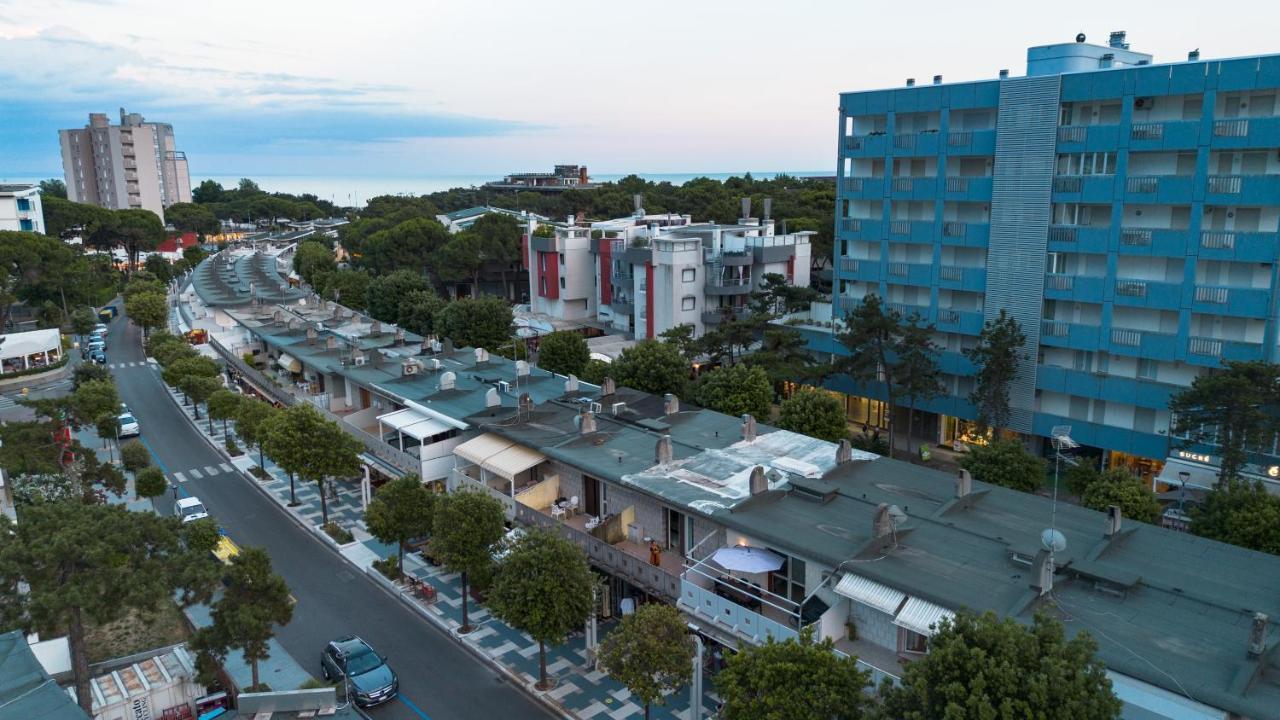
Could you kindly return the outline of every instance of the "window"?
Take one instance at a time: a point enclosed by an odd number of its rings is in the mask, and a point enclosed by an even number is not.
[[[682,281],[687,283],[688,282],[694,282],[696,279],[696,270],[692,268],[686,268],[682,270]]]
[[[906,653],[917,653],[922,654],[927,652],[928,637],[904,628],[899,628],[899,637],[900,651]]]
[[[771,551],[784,558],[784,564],[780,569],[769,576],[770,585],[769,590],[777,595],[786,597],[797,603],[802,602],[805,598],[805,576],[806,568],[805,561],[789,556],[785,553],[773,548],[767,548]]]
[[[1047,254],[1046,271],[1051,274],[1061,274],[1067,272],[1066,263],[1066,254],[1058,252],[1050,252]]]
[[[1157,379],[1159,362],[1155,360],[1145,359],[1139,358],[1137,365],[1137,378],[1153,380]]]
[[[682,310],[687,311],[693,311],[696,307],[696,298],[693,296],[686,296],[682,298]]]
[[[559,253],[558,256],[558,261],[560,266],[563,266],[565,263],[565,257],[563,253]]]
[[[1093,363],[1093,352],[1077,350],[1074,353],[1074,369],[1081,371],[1091,371]]]
[[[559,285],[561,289],[565,289],[566,287],[566,282],[564,277],[560,277],[562,278],[559,278]]]

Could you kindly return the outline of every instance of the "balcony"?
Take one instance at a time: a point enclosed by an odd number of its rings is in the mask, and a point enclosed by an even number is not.
[[[1273,262],[1276,257],[1277,245],[1280,245],[1280,237],[1275,233],[1251,233],[1211,230],[1200,233],[1199,256],[1206,259],[1218,259],[1265,263]]]
[[[1267,117],[1269,118],[1227,119],[1216,120],[1213,125],[1210,147],[1214,149],[1239,148],[1273,148],[1280,145],[1280,117]]]
[[[941,243],[947,245],[984,248],[988,246],[989,236],[989,224],[983,223],[948,221],[943,224]]]
[[[1110,227],[1079,226],[1075,225],[1051,225],[1048,230],[1048,241],[1050,250],[1071,252],[1094,253],[1107,253],[1110,241]]]
[[[1077,152],[1085,150],[1086,146],[1090,148],[1102,148],[1115,147],[1118,143],[1120,126],[1115,124],[1103,125],[1098,125],[1082,125],[1062,126],[1058,128],[1058,143],[1060,152]]]
[[[865,157],[883,156],[887,153],[888,145],[888,137],[883,131],[859,136],[845,136],[843,144],[844,148],[850,156]]]
[[[1114,289],[1115,297],[1114,302],[1119,305],[1155,308],[1176,310],[1180,307],[1182,284],[1139,279],[1119,278],[1115,282]]]
[[[882,239],[883,223],[878,217],[874,219],[868,218],[841,218],[840,223],[840,230],[843,236],[855,239],[878,240]]]
[[[704,254],[704,262],[711,264],[717,264],[723,267],[739,267],[751,265],[754,259],[753,255],[750,251],[738,252],[723,252],[719,254],[714,254],[709,248]]]
[[[987,273],[985,267],[966,267],[951,265],[940,265],[938,271],[939,284],[941,288],[980,292],[985,291]]]
[[[1072,202],[1107,203],[1112,202],[1115,179],[1113,175],[1060,175],[1053,177],[1052,192],[1057,200]]]
[[[1225,286],[1205,285],[1197,284],[1195,288],[1194,300],[1192,308],[1195,312],[1236,317],[1263,318],[1268,315],[1270,293],[1268,289]]]
[[[972,176],[970,177],[946,177],[945,182],[945,198],[949,200],[971,200],[975,201],[984,200],[990,200],[992,193],[992,187],[993,179],[989,176]]]
[[[1200,120],[1178,120],[1161,122],[1134,122],[1129,131],[1129,147],[1134,150],[1193,149],[1197,146],[1200,124]]]
[[[1222,361],[1257,361],[1263,359],[1262,344],[1231,340],[1195,336],[1188,338],[1188,353],[1191,361],[1202,365],[1217,366]]]
[[[939,133],[936,129],[913,133],[903,133],[893,136],[893,146],[896,155],[937,155],[939,151]]]
[[[1144,176],[1128,176],[1125,181],[1126,199],[1131,202],[1173,203],[1186,203],[1192,200],[1194,177],[1187,175],[1148,175]]]
[[[1175,357],[1177,336],[1173,334],[1123,328],[1112,328],[1110,335],[1111,350],[1116,354],[1134,356],[1165,358]]]
[[[481,491],[502,503],[508,522],[514,518],[516,501],[511,493],[510,481],[497,476],[489,476],[488,480],[483,480],[478,476],[487,473],[477,466],[471,465],[464,468],[455,467],[451,472],[451,483],[454,488],[463,487]]]
[[[986,129],[984,130],[952,131],[947,134],[947,146],[950,154],[967,154],[985,156],[994,155],[995,147],[995,129]]]
[[[1082,302],[1101,303],[1103,299],[1105,280],[1100,277],[1050,273],[1045,275],[1045,289],[1044,294],[1046,298]]]
[[[1041,331],[1041,344],[1059,347],[1094,349],[1099,345],[1100,331],[1096,325],[1092,325],[1052,320],[1043,320]]]
[[[842,180],[841,189],[845,194],[858,198],[868,198],[876,199],[884,197],[885,181],[880,177],[853,177]]]
[[[840,277],[844,279],[871,282],[878,282],[883,278],[880,260],[855,259],[851,258],[840,258]]]
[[[930,176],[928,177],[901,177],[893,178],[891,186],[891,196],[896,199],[933,199],[937,193],[937,177]]]
[[[681,574],[683,563],[675,552],[662,552],[660,566],[650,565],[648,545],[627,538],[628,529],[620,523],[627,510],[587,531],[589,516],[578,515],[561,520],[544,511],[522,503],[515,503],[515,520],[524,525],[549,529],[582,548],[591,564],[669,601],[675,601],[683,598]]]
[[[611,274],[610,278],[613,285],[625,285],[630,286],[634,280],[634,276],[632,272],[628,271],[624,272],[615,270]]]
[[[613,312],[618,315],[622,315],[631,316],[635,314],[635,306],[632,300],[615,298],[609,305]]]
[[[720,296],[745,295],[750,293],[752,289],[751,277],[747,276],[742,277],[728,276],[713,276],[708,278],[704,290],[705,294]]]
[[[1276,197],[1280,197],[1280,175],[1210,175],[1207,180],[1206,194],[1206,202],[1218,202],[1226,204],[1274,204]]]
[[[928,287],[932,285],[932,263],[889,262],[887,268],[886,282],[897,284]]]
[[[892,220],[889,224],[889,239],[898,241],[905,240],[925,244],[933,244],[937,227],[935,222],[931,220],[900,220]]]
[[[936,327],[940,330],[971,335],[976,335],[981,332],[983,324],[983,313],[975,310],[959,310],[951,308],[940,308],[937,313]]]

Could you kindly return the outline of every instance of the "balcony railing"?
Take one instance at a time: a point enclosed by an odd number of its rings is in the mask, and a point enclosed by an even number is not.
[[[1132,228],[1121,230],[1121,244],[1127,246],[1150,246],[1152,242],[1152,233],[1151,229]]]
[[[966,236],[966,223],[960,222],[945,222],[943,226],[943,237],[961,238]]]
[[[1049,337],[1064,337],[1068,335],[1070,328],[1070,324],[1064,321],[1044,320],[1042,323],[1042,334]]]
[[[864,180],[863,178],[855,177],[850,178],[845,178],[842,183],[842,187],[845,192],[860,192],[863,190]]]
[[[1060,127],[1058,131],[1058,142],[1065,143],[1076,143],[1085,141],[1087,129],[1083,126],[1069,126],[1067,127]]]
[[[1066,193],[1078,193],[1082,191],[1083,183],[1083,178],[1075,176],[1054,177],[1052,188],[1053,192]]]
[[[939,309],[938,314],[938,323],[946,325],[953,325],[958,324],[960,320],[960,316],[958,311],[950,309]]]
[[[1048,240],[1055,242],[1076,242],[1077,230],[1075,227],[1063,226],[1050,226],[1048,233]]]
[[[1153,193],[1157,192],[1159,182],[1159,178],[1154,176],[1132,176],[1127,178],[1126,183],[1126,192],[1133,193]]]
[[[899,235],[907,235],[910,231],[910,221],[904,220],[896,220],[890,222],[890,234]]]
[[[1074,284],[1074,276],[1063,274],[1048,274],[1046,277],[1046,285],[1049,289],[1063,291],[1072,291]]]
[[[675,601],[682,597],[680,577],[658,566],[651,565],[647,560],[635,556],[596,537],[557,520],[535,509],[520,503],[515,504],[515,520],[521,524],[549,529],[582,548],[591,563],[669,601]]]
[[[900,277],[904,277],[908,274],[909,268],[908,263],[902,262],[892,262],[888,264],[888,274],[891,276]]]
[[[892,180],[892,190],[896,192],[908,192],[912,190],[913,186],[913,178],[907,177],[899,177]]]
[[[488,483],[467,474],[460,469],[455,467],[450,471],[456,487],[466,487],[481,491],[498,500],[503,506],[506,512],[508,520],[514,517],[516,503],[514,499],[508,492],[492,487]]]
[[[708,284],[715,287],[741,287],[749,285],[751,281],[751,277],[715,276],[708,279]]]
[[[1247,136],[1249,123],[1248,119],[1235,119],[1231,120],[1219,120],[1214,122],[1213,129],[1213,133],[1214,137],[1243,137]]]
[[[841,230],[848,232],[857,232],[861,230],[861,220],[854,218],[845,218],[841,220]]]
[[[1111,340],[1113,344],[1132,347],[1136,347],[1141,345],[1142,335],[1140,331],[1116,328],[1111,330]]]
[[[1164,134],[1164,124],[1157,122],[1152,122],[1148,123],[1134,123],[1131,128],[1131,139],[1136,140],[1159,140],[1163,138]]]
[[[1146,297],[1148,285],[1146,281],[1140,280],[1117,280],[1115,286],[1115,291],[1117,295],[1131,297]]]
[[[1213,175],[1208,178],[1207,189],[1208,193],[1223,194],[1239,194],[1242,189],[1242,176],[1236,175]]]
[[[1198,302],[1214,304],[1226,304],[1229,297],[1229,289],[1224,287],[1202,286],[1196,286],[1195,291],[1195,301]]]
[[[969,183],[969,178],[965,177],[947,177],[945,188],[947,192],[957,192],[962,193],[968,191]]]
[[[939,276],[941,280],[950,281],[960,281],[963,277],[963,268],[958,266],[944,265],[939,268]]]
[[[1211,231],[1205,231],[1201,233],[1201,247],[1208,249],[1234,249],[1235,245],[1235,234],[1231,232]]]
[[[858,272],[860,266],[861,260],[853,258],[840,258],[840,270],[847,272]]]
[[[894,147],[897,149],[902,149],[909,150],[914,149],[916,142],[916,134],[897,134],[894,138]]]
[[[948,133],[948,145],[951,147],[958,147],[967,146],[972,143],[972,132],[966,131],[954,131]]]
[[[844,139],[844,145],[847,150],[861,150],[863,146],[863,138],[858,136],[846,136]]]
[[[1191,355],[1214,357],[1220,357],[1222,354],[1222,341],[1216,339],[1197,337],[1190,337],[1188,349]]]

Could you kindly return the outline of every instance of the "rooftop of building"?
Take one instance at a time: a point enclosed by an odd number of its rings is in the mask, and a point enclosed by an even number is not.
[[[499,213],[517,217],[526,217],[543,222],[548,219],[544,216],[527,211],[509,209],[485,205],[487,206],[476,206],[446,213],[442,215],[452,221],[458,221],[482,216],[491,213]]]
[[[232,306],[245,305],[255,301],[272,303],[296,301],[306,296],[305,291],[290,286],[280,274],[276,264],[276,257],[269,253],[254,251],[224,251],[215,254],[201,262],[193,272],[192,280],[196,293],[205,304],[211,306]]]
[[[0,635],[0,720],[86,720],[87,716],[71,698],[50,677],[32,651],[23,632],[15,630]]]
[[[5,196],[26,195],[39,192],[39,186],[32,184],[0,184],[0,196]]]

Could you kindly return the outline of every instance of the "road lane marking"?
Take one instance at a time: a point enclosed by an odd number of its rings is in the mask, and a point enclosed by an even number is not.
[[[218,472],[217,468],[213,466],[205,466],[204,470],[205,470],[206,474],[211,477],[219,473]]]
[[[231,473],[234,472],[234,468],[226,463],[223,463],[219,465],[223,471],[227,473]]]
[[[196,479],[201,479],[202,476],[198,468],[192,468],[187,471],[192,477]]]
[[[416,705],[402,694],[397,697],[402,703],[421,718],[425,720],[431,720],[430,716],[428,715]]]
[[[182,472],[173,473],[173,478],[179,483],[185,483],[186,479]]]

